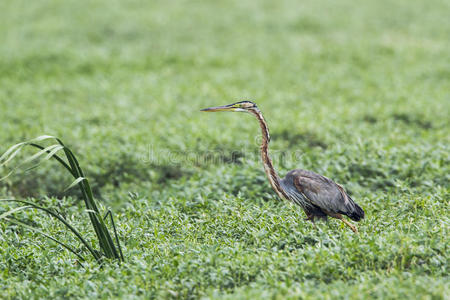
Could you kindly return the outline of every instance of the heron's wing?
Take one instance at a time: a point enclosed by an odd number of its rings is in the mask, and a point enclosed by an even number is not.
[[[304,195],[306,199],[323,210],[334,213],[343,213],[345,214],[350,213],[355,209],[353,200],[346,194],[342,187],[338,185],[331,180],[318,174],[309,171],[296,174],[294,178],[294,184],[298,191]]]

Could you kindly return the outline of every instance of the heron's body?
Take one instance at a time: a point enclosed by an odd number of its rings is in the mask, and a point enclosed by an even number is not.
[[[288,172],[284,178],[280,179],[273,166],[272,160],[269,155],[268,147],[270,140],[270,136],[267,124],[261,112],[253,102],[247,101],[243,101],[229,105],[204,109],[203,111],[239,111],[251,113],[258,119],[262,131],[261,156],[265,171],[272,187],[279,197],[290,201],[300,206],[305,211],[308,220],[314,221],[315,218],[325,219],[329,216],[340,219],[355,232],[357,232],[357,228],[343,218],[342,215],[346,215],[356,222],[364,218],[364,212],[362,208],[355,203],[342,187],[330,179],[323,176],[307,170],[297,169]]]
[[[321,218],[325,219],[329,216],[336,217],[337,213],[346,215],[355,221],[359,221],[364,215],[363,211],[340,186],[331,180],[323,176],[307,170],[296,169],[287,173],[285,178],[281,179],[281,185],[285,190],[288,195],[289,200],[301,206],[307,215],[308,219]],[[331,198],[335,201],[330,201]]]

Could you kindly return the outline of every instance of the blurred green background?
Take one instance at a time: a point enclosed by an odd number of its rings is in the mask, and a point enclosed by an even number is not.
[[[441,1],[227,1],[0,1],[0,153],[18,142],[44,134],[59,136],[79,157],[98,198],[115,211],[127,261],[126,266],[82,269],[73,265],[74,257],[45,238],[4,223],[0,224],[0,285],[6,298],[52,297],[131,297],[293,298],[443,298],[449,291],[448,279],[450,55],[450,1]],[[366,210],[367,218],[359,224],[360,236],[356,236],[333,220],[313,228],[299,208],[277,200],[264,176],[257,152],[258,123],[246,114],[200,114],[199,109],[246,99],[256,101],[270,125],[275,164],[281,175],[294,168],[311,169],[346,186],[353,198]],[[61,197],[70,180],[55,164],[50,163],[32,172],[9,178],[0,183],[1,195],[40,200],[46,195]],[[58,233],[60,228],[44,217],[29,212],[28,218],[42,222],[48,231]]]

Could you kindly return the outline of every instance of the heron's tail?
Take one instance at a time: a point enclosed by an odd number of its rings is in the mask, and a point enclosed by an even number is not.
[[[365,214],[363,209],[357,204],[353,202],[354,204],[354,209],[350,212],[346,213],[347,216],[351,219],[355,221],[359,221],[364,218]]]
[[[342,213],[346,215],[355,221],[359,221],[364,218],[365,214],[363,209],[357,204],[354,201],[345,191],[342,186],[338,185],[337,185],[342,194],[346,201],[346,211],[342,211],[339,213]]]

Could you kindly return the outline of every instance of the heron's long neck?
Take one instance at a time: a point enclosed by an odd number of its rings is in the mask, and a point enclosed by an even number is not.
[[[250,111],[255,115],[259,122],[262,132],[262,141],[260,149],[261,153],[261,156],[264,167],[265,172],[273,189],[278,195],[281,198],[287,199],[287,195],[281,187],[280,178],[274,169],[272,161],[269,155],[269,148],[268,150],[270,140],[270,136],[268,127],[266,122],[262,114],[259,110],[255,111]]]

